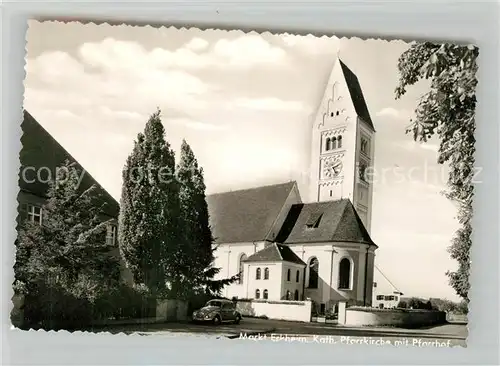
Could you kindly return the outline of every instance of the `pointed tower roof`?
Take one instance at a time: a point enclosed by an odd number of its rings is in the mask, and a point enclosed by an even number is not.
[[[361,118],[375,133],[375,129],[372,121],[370,115],[363,93],[361,86],[357,77],[352,70],[351,71],[343,61],[339,57],[337,62],[339,62],[349,91],[354,108],[359,118]]]

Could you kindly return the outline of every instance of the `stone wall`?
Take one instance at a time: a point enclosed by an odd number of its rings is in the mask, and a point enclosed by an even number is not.
[[[442,324],[446,323],[446,313],[440,311],[422,310],[400,309],[382,309],[363,307],[351,307],[345,309],[345,315],[339,315],[339,323],[348,326],[392,326],[404,328],[416,328],[426,326]],[[340,321],[343,318],[343,322]]]
[[[237,308],[243,316],[256,317],[265,317],[269,319],[273,319],[293,321],[310,322],[311,320],[311,301],[308,300],[304,301],[288,301],[284,300],[278,301],[254,300],[237,300]]]
[[[180,300],[158,300],[157,304],[156,313],[156,321],[183,321],[187,320],[187,316],[188,306],[187,302]]]

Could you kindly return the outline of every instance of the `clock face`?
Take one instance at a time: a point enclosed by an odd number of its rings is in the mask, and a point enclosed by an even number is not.
[[[338,159],[334,159],[336,160],[328,160],[325,162],[324,173],[328,178],[332,178],[337,176],[341,173],[343,165],[341,161]]]

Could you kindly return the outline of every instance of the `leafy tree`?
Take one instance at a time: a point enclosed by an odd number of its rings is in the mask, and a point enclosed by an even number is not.
[[[128,158],[123,171],[123,183],[120,210],[118,239],[122,253],[129,268],[133,274],[136,282],[145,284],[153,296],[164,295],[168,289],[169,280],[173,275],[180,252],[178,228],[179,212],[179,188],[174,176],[175,172],[175,160],[174,153],[165,137],[165,131],[161,121],[161,112],[159,108],[149,119],[145,127],[144,133],[139,133],[132,152]]]
[[[81,171],[76,164],[66,161],[62,166],[58,167],[56,179],[49,183],[48,199],[42,210],[42,223],[31,222],[22,217],[17,240],[16,262],[14,266],[15,276],[14,288],[16,293],[25,295],[28,311],[39,308],[40,318],[51,314],[41,311],[43,303],[49,302],[52,307],[59,301],[57,294],[65,298],[90,304],[104,292],[118,283],[120,275],[119,261],[112,251],[116,248],[106,242],[107,221],[103,220],[101,215],[105,204],[95,186],[85,189],[79,187],[79,179]],[[72,315],[69,307],[61,307],[61,319]]]
[[[214,257],[214,241],[209,223],[209,214],[205,191],[206,187],[204,181],[203,170],[198,164],[196,157],[187,142],[183,140],[181,147],[180,160],[176,170],[176,176],[180,186],[180,213],[182,232],[182,251],[175,261],[178,265],[177,271],[180,275],[178,279],[178,285],[177,289],[180,297],[185,297],[189,296],[187,292],[202,292],[213,297],[219,295],[223,287],[235,281],[236,277],[219,280],[213,280],[221,269],[213,267]]]
[[[425,142],[435,135],[439,138],[438,164],[448,163],[450,167],[446,197],[458,203],[458,219],[460,226],[453,239],[449,251],[452,258],[458,261],[458,268],[456,272],[451,271],[447,272],[451,285],[459,296],[468,301],[470,261],[472,201],[473,193],[475,137],[476,80],[478,48],[474,46],[464,46],[449,44],[437,44],[427,42],[414,44],[400,56],[398,65],[400,80],[395,92],[398,99],[405,94],[407,88],[424,79],[430,79],[431,83],[430,91],[421,97],[416,110],[416,118],[406,132],[412,133],[415,140]]]
[[[407,308],[408,306],[407,302],[402,300],[400,301],[399,302],[397,306],[397,308]]]

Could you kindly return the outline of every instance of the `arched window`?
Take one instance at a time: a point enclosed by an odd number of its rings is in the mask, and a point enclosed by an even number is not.
[[[268,280],[269,278],[269,268],[266,267],[264,270],[264,280]]]
[[[287,289],[286,296],[286,300],[291,300],[291,292],[288,290]]]
[[[337,147],[337,141],[336,137],[332,137],[331,140],[331,149],[336,149]]]
[[[338,136],[337,139],[337,147],[340,148],[342,147],[342,136]]]
[[[263,292],[263,299],[268,299],[268,291],[266,288]]]
[[[339,266],[339,284],[338,288],[341,289],[350,289],[351,271],[351,263],[349,259],[348,258],[344,258],[340,261]]]
[[[296,281],[297,283],[300,282],[300,270],[297,270],[296,273]]]
[[[261,278],[261,268],[257,268],[256,271],[256,280],[260,280]]]
[[[291,281],[291,269],[288,269],[287,272],[287,281]]]
[[[243,284],[244,266],[244,260],[248,259],[246,258],[248,257],[244,254],[241,254],[239,260],[239,277],[238,282],[239,284]]]
[[[326,140],[326,151],[332,150],[331,149],[331,140],[332,139],[328,138]]]
[[[309,280],[308,287],[313,289],[318,288],[319,270],[319,263],[318,259],[314,257],[315,258],[312,258],[309,264]]]
[[[294,300],[299,300],[299,294],[298,290],[295,290],[294,296]]]
[[[255,297],[256,299],[260,299],[260,291],[258,288],[255,292]]]

